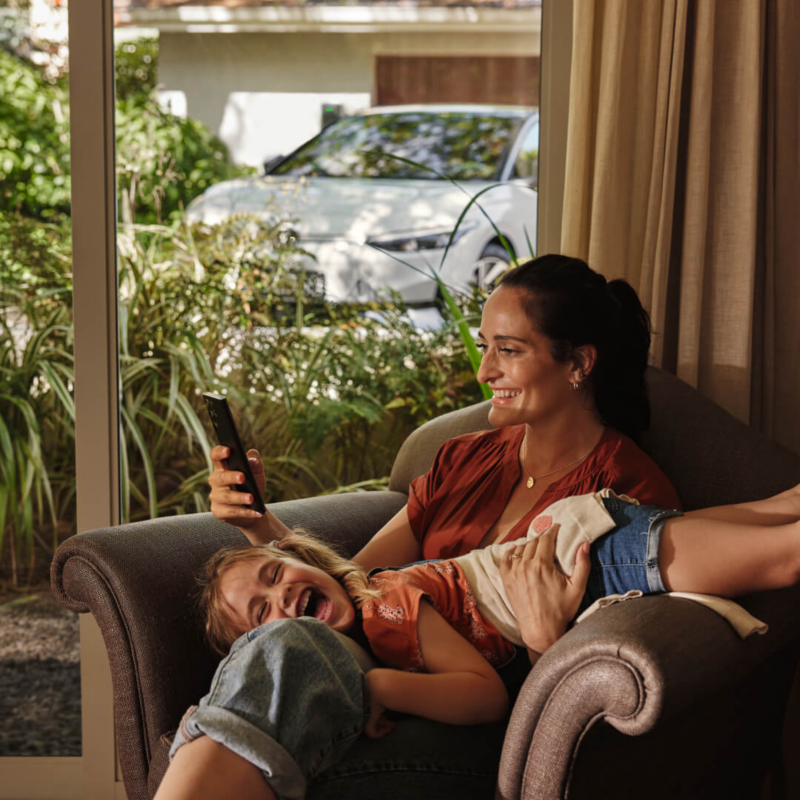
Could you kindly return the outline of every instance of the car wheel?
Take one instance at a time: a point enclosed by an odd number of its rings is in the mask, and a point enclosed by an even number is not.
[[[498,280],[507,269],[511,262],[511,258],[506,250],[501,244],[491,243],[485,247],[475,266],[473,283],[480,288],[487,289],[493,288]]]

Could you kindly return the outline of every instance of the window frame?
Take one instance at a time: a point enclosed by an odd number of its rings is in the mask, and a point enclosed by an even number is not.
[[[69,4],[71,159],[74,280],[77,519],[79,532],[120,524],[119,452],[119,377],[118,358],[114,110],[114,14],[112,0],[73,0]],[[126,796],[116,760],[111,677],[104,643],[92,616],[81,614],[82,757],[0,758],[0,800],[27,800],[73,798],[120,800]],[[536,253],[558,252],[560,248],[569,94],[573,0],[542,0],[539,187]]]

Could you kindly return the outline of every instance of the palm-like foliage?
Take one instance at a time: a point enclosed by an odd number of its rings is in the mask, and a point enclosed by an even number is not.
[[[187,277],[177,265],[159,260],[164,238],[169,239],[169,230],[156,229],[146,236],[129,226],[122,226],[118,236],[120,302],[120,374],[122,390],[120,408],[123,442],[121,465],[122,515],[124,520],[133,519],[131,498],[142,515],[156,517],[168,511],[181,512],[205,509],[205,502],[199,487],[207,476],[209,444],[204,429],[190,400],[198,383],[212,375],[211,367],[193,332],[186,329],[178,298],[170,295],[181,289]],[[192,467],[186,478],[186,466]]]
[[[302,292],[302,280],[286,266],[301,253],[286,225],[238,215],[220,226],[172,229],[156,226],[122,225],[118,237],[120,304],[121,409],[123,432],[127,444],[122,464],[123,518],[154,517],[164,513],[181,513],[206,509],[209,444],[200,394],[209,389],[226,391],[240,409],[245,393],[251,399],[252,372],[242,361],[246,338],[259,326],[275,327],[275,317],[288,298]],[[285,466],[301,469],[309,480],[314,472],[302,461],[293,460],[291,443],[282,457]]]
[[[290,263],[300,255],[288,226],[239,217],[212,228],[122,225],[118,235],[123,519],[131,520],[206,509],[210,430],[199,394],[208,388],[228,394],[245,441],[263,451],[267,474],[267,502],[324,493],[384,489],[393,458],[404,437],[425,419],[480,399],[478,387],[455,328],[423,333],[410,324],[397,297],[362,309],[311,306],[306,300],[304,282]],[[3,263],[0,299],[0,549],[4,536],[15,573],[31,563],[38,549],[53,549],[41,531],[72,525],[74,514],[74,428],[70,268],[53,231],[46,260],[32,271],[10,253]]]
[[[41,535],[40,529],[51,528],[54,548],[57,521],[74,493],[74,438],[74,404],[71,392],[74,378],[69,310],[64,306],[49,308],[43,315],[38,303],[28,301],[21,293],[5,287],[0,305],[0,549],[8,533],[13,579],[17,581],[22,554],[26,551],[28,569],[32,568],[35,555],[34,540],[47,551],[53,551]],[[57,492],[53,487],[53,476],[57,477]]]

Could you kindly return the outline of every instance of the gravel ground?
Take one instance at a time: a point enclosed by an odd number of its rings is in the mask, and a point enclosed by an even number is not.
[[[57,605],[46,584],[24,593],[0,592],[0,733],[0,756],[81,756],[79,633],[78,615]]]

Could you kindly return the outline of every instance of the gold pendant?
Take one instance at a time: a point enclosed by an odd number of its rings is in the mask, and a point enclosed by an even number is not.
[[[535,483],[535,479],[534,478],[529,476],[526,483],[527,488],[529,489],[533,487]]]

